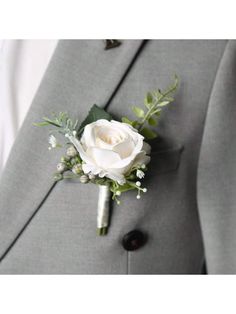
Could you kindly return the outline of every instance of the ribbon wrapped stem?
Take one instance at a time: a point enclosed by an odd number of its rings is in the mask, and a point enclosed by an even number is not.
[[[99,185],[98,205],[97,212],[97,233],[100,235],[104,235],[107,233],[109,222],[110,202],[111,195],[110,188],[108,185]]]

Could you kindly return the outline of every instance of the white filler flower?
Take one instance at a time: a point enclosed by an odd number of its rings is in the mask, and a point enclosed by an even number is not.
[[[57,140],[54,135],[50,135],[48,141],[51,146],[49,146],[49,150],[53,149],[51,148],[56,148],[58,144],[57,141]]]
[[[136,172],[137,177],[141,179],[144,178],[145,174],[143,171],[138,169]]]
[[[82,166],[84,172],[109,178],[121,184],[125,184],[125,174],[129,172],[133,168],[139,165],[146,165],[150,160],[149,153],[150,155],[150,145],[144,142],[144,137],[138,133],[138,131],[128,124],[119,122],[113,120],[111,121],[101,119],[90,124],[86,125],[80,142],[74,143],[81,157],[84,162]]]

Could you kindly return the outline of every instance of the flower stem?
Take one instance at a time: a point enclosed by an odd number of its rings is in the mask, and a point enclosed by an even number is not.
[[[98,205],[97,212],[97,233],[100,235],[105,235],[107,232],[109,222],[110,206],[110,200],[111,196],[110,187],[109,185],[99,185]]]
[[[103,227],[101,228],[97,228],[97,234],[100,236],[106,235],[108,230],[108,227]]]

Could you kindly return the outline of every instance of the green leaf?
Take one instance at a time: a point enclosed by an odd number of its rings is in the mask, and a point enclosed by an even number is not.
[[[163,101],[156,106],[158,107],[163,107],[169,104],[169,101]]]
[[[132,126],[137,129],[138,129],[138,128],[140,124],[137,120],[133,121],[132,122]]]
[[[163,95],[160,89],[158,89],[155,93],[155,94],[158,99],[162,97]]]
[[[53,125],[57,127],[61,127],[61,123],[60,125],[57,121],[49,119],[50,118],[44,117],[43,116],[43,120],[49,124]]]
[[[157,109],[151,114],[155,114],[156,116],[160,116],[162,109]]]
[[[153,103],[153,97],[151,93],[149,92],[148,92],[144,100],[144,102],[145,106],[149,109],[152,107]]]
[[[139,132],[146,138],[144,139],[153,139],[157,137],[157,133],[154,131],[146,127],[144,128]]]
[[[174,78],[174,85],[173,85],[175,89],[178,87],[179,83],[179,79],[177,75],[175,73]]]
[[[133,106],[132,109],[135,115],[139,118],[143,118],[145,115],[144,110],[139,107],[135,106]]]
[[[122,117],[121,121],[124,123],[126,123],[130,125],[132,125],[133,121],[130,120],[126,117]]]
[[[122,122],[125,123],[129,124],[130,125],[135,128],[139,128],[137,127],[141,124],[136,120],[132,121],[125,117],[122,117]]]
[[[103,185],[106,181],[106,179],[104,178],[98,178],[100,179],[96,179],[95,183],[101,185]]]
[[[174,101],[174,98],[170,96],[165,96],[165,100],[169,101],[169,103]]]
[[[161,109],[160,111],[157,111],[154,113],[158,118],[161,114]]]
[[[34,126],[38,126],[39,127],[44,126],[48,126],[49,124],[49,123],[45,121],[46,122],[33,123]]]
[[[150,105],[153,101],[153,97],[151,93],[149,92],[148,92],[146,97],[147,99],[147,101]]]
[[[95,104],[90,110],[87,117],[86,118],[81,124],[78,130],[78,133],[81,134],[83,130],[86,125],[101,119],[104,119],[109,121],[112,120],[112,116],[103,109],[99,107]]]
[[[150,117],[148,120],[149,125],[154,126],[158,125],[157,124],[157,122],[155,118],[154,117]]]
[[[125,192],[129,190],[136,189],[128,183],[123,184],[125,185],[118,186],[120,187],[115,191],[120,191],[121,193]]]

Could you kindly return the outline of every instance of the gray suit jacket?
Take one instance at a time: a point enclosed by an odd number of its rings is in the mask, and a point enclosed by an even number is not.
[[[0,274],[50,274],[54,273],[93,274],[202,274],[206,262],[208,273],[236,273],[236,85],[236,43],[224,41],[130,41],[123,41],[121,46],[105,51],[102,41],[89,41],[78,40],[60,42],[45,75],[22,128],[17,138],[0,183]],[[182,80],[175,102],[165,110],[158,125],[159,139],[153,142],[152,169],[145,179],[148,191],[141,200],[136,200],[135,193],[131,192],[122,197],[122,204],[113,206],[111,225],[107,236],[100,237],[95,234],[96,223],[97,187],[73,182],[53,182],[52,174],[62,151],[51,152],[47,150],[47,129],[33,127],[32,123],[53,112],[66,111],[71,115],[75,115],[82,121],[93,103],[105,108],[117,118],[130,114],[130,105],[141,104],[146,91],[166,87],[175,72]],[[123,236],[136,228],[147,235],[146,244],[134,251],[126,251],[122,245]]]

